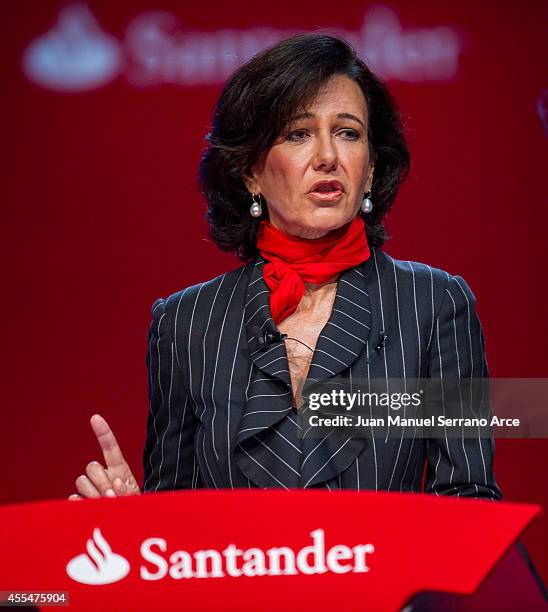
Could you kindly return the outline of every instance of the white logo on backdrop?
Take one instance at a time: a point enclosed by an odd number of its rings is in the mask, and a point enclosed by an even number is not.
[[[118,41],[112,36],[102,31],[91,11],[83,3],[63,7],[53,28],[30,43],[23,56],[23,68],[29,79],[42,86],[59,91],[82,91],[102,86],[121,75],[130,83],[139,87],[167,83],[186,86],[222,83],[240,65],[257,52],[298,31],[293,29],[253,28],[243,30],[225,29],[206,32],[183,30],[176,16],[167,12],[155,11],[138,14],[129,24],[123,41]],[[455,77],[463,43],[456,29],[450,26],[403,28],[393,10],[380,4],[369,9],[359,30],[353,32],[331,27],[326,31],[346,37],[373,69],[385,78],[404,81],[445,81]]]
[[[66,567],[67,574],[74,580],[81,583],[91,585],[102,585],[116,582],[124,578],[129,572],[130,566],[127,560],[122,556],[112,552],[112,549],[101,533],[99,528],[93,529],[93,537],[87,540],[86,547],[87,552],[77,556],[70,560]]]
[[[23,59],[24,70],[28,77],[39,85],[59,91],[81,91],[99,87],[111,81],[119,74],[121,66],[121,45],[115,38],[103,32],[89,9],[84,5],[71,5],[61,11],[57,22],[52,29],[32,42],[26,50]]]

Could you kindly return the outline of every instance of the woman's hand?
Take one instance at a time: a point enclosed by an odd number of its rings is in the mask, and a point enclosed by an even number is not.
[[[108,424],[99,414],[91,416],[90,422],[92,429],[96,436],[102,451],[106,468],[97,461],[90,462],[86,468],[86,474],[78,477],[75,482],[78,493],[69,496],[68,500],[77,500],[85,498],[92,498],[137,495],[141,493],[137,482],[124,458],[116,439]]]

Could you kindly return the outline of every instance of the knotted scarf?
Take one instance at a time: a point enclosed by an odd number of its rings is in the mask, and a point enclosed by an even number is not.
[[[354,267],[368,259],[370,255],[362,217],[358,214],[353,220],[344,226],[319,239],[306,239],[292,236],[275,227],[267,220],[261,221],[258,231],[257,244],[260,254],[269,262],[264,265],[263,274],[265,281],[271,292],[270,299],[271,314],[276,325],[295,312],[304,294],[304,283],[321,284],[328,281],[342,271]]]

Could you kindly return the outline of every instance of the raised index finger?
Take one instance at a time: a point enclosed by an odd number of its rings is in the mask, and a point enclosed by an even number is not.
[[[118,467],[126,462],[115,437],[106,420],[98,414],[91,416],[90,423],[93,430],[101,447],[106,464],[107,469],[113,467]]]

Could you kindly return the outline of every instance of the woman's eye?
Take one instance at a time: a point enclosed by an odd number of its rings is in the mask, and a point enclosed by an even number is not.
[[[345,138],[352,140],[356,140],[360,138],[360,133],[357,131],[353,129],[345,129],[340,132],[344,134]]]
[[[300,130],[294,130],[290,132],[289,133],[287,137],[288,140],[297,141],[302,140],[304,135],[306,134],[306,131],[302,129],[298,129]]]
[[[292,141],[300,141],[304,140],[307,135],[307,130],[303,129],[299,129],[291,131],[287,134],[287,140]],[[358,140],[360,137],[360,132],[354,129],[349,128],[341,130],[337,133],[343,135],[344,139],[351,140]]]

